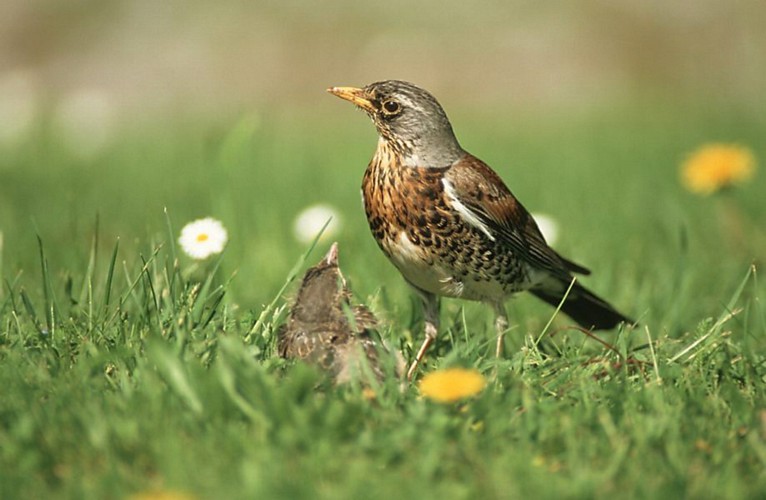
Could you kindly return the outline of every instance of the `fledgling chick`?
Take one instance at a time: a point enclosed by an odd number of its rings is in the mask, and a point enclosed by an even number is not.
[[[333,243],[326,256],[317,264],[306,271],[286,324],[281,327],[278,333],[278,353],[285,358],[297,358],[313,363],[330,374],[338,384],[347,382],[357,375],[365,375],[365,363],[380,382],[384,376],[379,357],[379,347],[369,333],[377,324],[377,320],[372,312],[364,305],[351,306],[351,293],[339,268],[337,243]],[[403,371],[403,358],[398,354],[397,359],[398,375]]]

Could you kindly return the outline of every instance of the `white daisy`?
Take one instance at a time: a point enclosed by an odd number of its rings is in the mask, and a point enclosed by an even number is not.
[[[297,216],[293,225],[293,230],[296,240],[302,243],[307,244],[313,241],[328,221],[330,221],[321,236],[321,241],[333,236],[340,230],[340,217],[337,211],[329,205],[319,204],[308,207]]]
[[[557,223],[553,218],[547,215],[538,213],[531,214],[538,226],[546,241],[550,245],[555,244],[559,232]]]
[[[220,221],[212,218],[204,218],[190,222],[182,229],[179,243],[186,254],[195,259],[201,260],[218,253],[222,252],[227,241],[227,232]]]

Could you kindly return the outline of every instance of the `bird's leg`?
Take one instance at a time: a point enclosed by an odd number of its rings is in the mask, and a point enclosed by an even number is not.
[[[501,357],[503,352],[504,338],[505,333],[508,327],[508,322],[507,315],[504,304],[500,303],[494,304],[495,314],[495,328],[497,336],[496,345],[496,357]]]
[[[416,355],[415,359],[410,366],[407,375],[407,379],[411,380],[420,362],[425,355],[426,351],[437,337],[439,325],[439,299],[433,294],[418,290],[422,300],[424,315],[425,329],[425,338]]]
[[[427,350],[436,338],[437,328],[433,323],[426,322],[425,329],[425,338],[418,351],[415,359],[410,366],[407,373],[408,380],[412,379],[416,370],[425,354]]]

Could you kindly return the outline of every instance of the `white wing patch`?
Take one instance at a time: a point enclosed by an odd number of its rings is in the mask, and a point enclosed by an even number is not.
[[[482,231],[491,241],[495,241],[495,237],[491,233],[485,224],[482,223],[475,214],[468,209],[458,198],[455,194],[454,188],[446,178],[442,178],[442,182],[445,192],[449,199],[452,208],[456,210],[464,220],[474,227]]]

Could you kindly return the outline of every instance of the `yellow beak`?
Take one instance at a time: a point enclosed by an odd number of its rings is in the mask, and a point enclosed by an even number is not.
[[[331,87],[326,90],[332,94],[343,99],[351,102],[357,106],[368,112],[374,112],[376,110],[371,100],[371,96],[363,89],[352,87]]]

